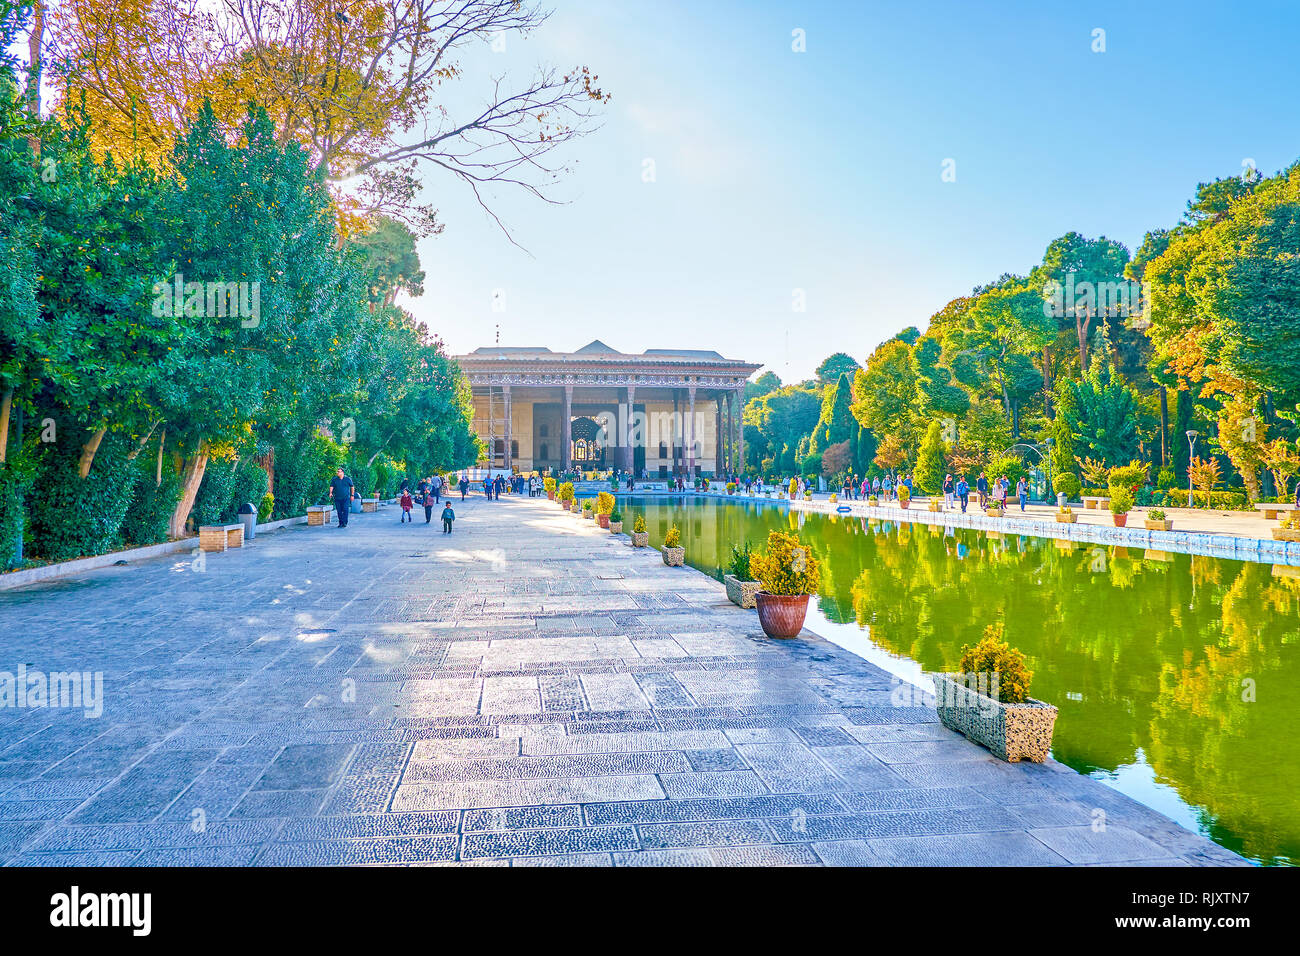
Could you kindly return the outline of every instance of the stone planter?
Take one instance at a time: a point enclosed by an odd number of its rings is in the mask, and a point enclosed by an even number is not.
[[[681,547],[675,548],[661,547],[661,554],[665,565],[673,567],[678,567],[683,566],[684,562],[685,549]]]
[[[585,511],[581,514],[584,520],[594,520],[595,516],[594,512],[590,511]]]
[[[1125,527],[1126,525],[1128,515],[1127,513],[1119,514],[1112,513],[1113,524],[1117,527]]]
[[[622,531],[623,522],[619,521],[610,521],[608,527],[612,534],[620,534]]]
[[[772,638],[794,638],[801,632],[806,617],[809,595],[772,595],[760,589],[755,595],[760,624],[765,634]]]
[[[936,501],[930,501],[928,504],[928,510],[931,512],[940,512],[943,510],[940,502]]]
[[[997,518],[1003,517],[1004,513],[1002,509],[996,508],[987,508],[985,511],[986,516]]]
[[[648,546],[648,532],[632,532],[630,536],[634,547],[641,548]]]
[[[762,586],[758,581],[742,581],[732,575],[724,575],[724,582],[729,600],[734,604],[742,608],[752,608],[756,607],[755,595]]]
[[[610,528],[610,520],[609,515],[605,514],[597,515],[597,520],[601,528],[606,529]]]
[[[1170,519],[1160,520],[1144,519],[1144,526],[1146,530],[1172,531],[1174,522]]]
[[[963,675],[931,673],[936,689],[936,706],[940,720],[944,726],[987,748],[998,758],[1011,762],[1023,760],[1041,763],[1049,756],[1057,707],[1032,699],[1022,704],[1008,704],[999,702],[970,688],[962,681]]]
[[[1078,516],[1073,513],[1065,514],[1058,512],[1055,515],[1055,521],[1058,523],[1073,524],[1078,522]]]
[[[1300,542],[1300,529],[1294,529],[1275,528],[1270,529],[1273,540],[1293,542]]]
[[[878,507],[879,503],[878,499],[874,497],[868,498],[868,503],[870,507]]]

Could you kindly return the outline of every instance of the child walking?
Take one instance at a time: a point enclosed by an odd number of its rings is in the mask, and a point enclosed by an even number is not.
[[[401,509],[401,516],[398,523],[403,523],[413,521],[411,513],[414,503],[412,496],[409,490],[403,489],[399,502]]]
[[[441,515],[444,531],[444,533],[448,534],[452,533],[452,528],[455,518],[455,514],[450,503],[447,503]]]

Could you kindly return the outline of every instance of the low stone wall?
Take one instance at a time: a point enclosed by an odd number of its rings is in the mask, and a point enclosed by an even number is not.
[[[696,497],[718,498],[733,502],[772,505],[808,512],[949,527],[971,528],[977,530],[1104,545],[1122,546],[1162,552],[1194,554],[1275,565],[1300,566],[1300,543],[1202,532],[1150,531],[1143,528],[1082,524],[1064,524],[1038,517],[1019,516],[1011,510],[1002,518],[990,518],[974,508],[964,514],[959,511],[930,512],[922,501],[907,509],[891,506],[870,506],[864,501],[830,501],[825,498],[789,500],[788,495],[769,498],[759,495],[733,494],[712,490],[689,493]]]
[[[172,554],[193,551],[199,547],[199,537],[196,535],[148,546],[123,550],[64,562],[12,571],[0,574],[0,590],[7,590],[116,565],[120,562],[131,563],[148,560]],[[270,532],[293,525],[305,524],[307,519],[303,515],[256,525],[256,533]]]

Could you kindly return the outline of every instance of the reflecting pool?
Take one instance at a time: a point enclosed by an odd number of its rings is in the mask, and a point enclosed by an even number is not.
[[[798,512],[760,503],[636,498],[620,500],[627,523],[644,513],[653,547],[674,523],[681,529],[687,563],[720,579],[732,545],[744,541],[761,548],[770,529],[797,530],[823,561],[822,586],[807,626],[911,682],[921,682],[921,670],[955,670],[964,644],[976,642],[987,623],[1002,621],[1007,640],[1026,654],[1034,674],[1032,694],[1059,707],[1052,755],[1252,860],[1273,866],[1300,862],[1300,707],[1293,695],[1300,687],[1300,569],[1134,549]]]

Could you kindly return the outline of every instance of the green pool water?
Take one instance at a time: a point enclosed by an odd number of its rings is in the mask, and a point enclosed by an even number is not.
[[[689,564],[720,579],[733,543],[762,546],[770,529],[797,530],[823,561],[822,586],[807,626],[913,683],[923,683],[922,670],[956,670],[962,646],[978,639],[986,623],[1003,621],[1007,640],[1026,654],[1034,674],[1032,694],[1059,707],[1053,753],[1056,759],[1111,786],[1236,852],[1265,865],[1292,865],[1300,860],[1300,579],[1299,570],[1221,559],[1011,536],[999,539],[981,532],[795,512],[770,504],[637,498],[622,500],[626,522],[643,513],[654,546],[674,523],[680,528]]]

